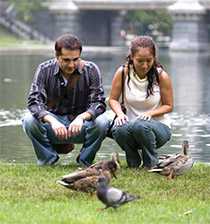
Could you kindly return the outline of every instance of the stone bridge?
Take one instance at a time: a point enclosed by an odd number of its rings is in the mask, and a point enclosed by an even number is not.
[[[56,20],[57,26],[62,30],[59,32],[72,32],[79,36],[83,39],[83,43],[87,41],[89,45],[97,45],[120,46],[122,45],[123,40],[120,36],[120,32],[123,28],[123,18],[128,10],[147,9],[145,10],[166,9],[171,13],[174,22],[172,36],[172,41],[170,45],[171,50],[206,50],[208,47],[208,31],[207,27],[210,9],[210,0],[103,0],[53,0],[53,4],[49,4],[50,11],[56,14]]]
[[[167,8],[169,6],[177,2],[177,0],[74,0],[70,1],[73,2],[70,4],[74,4],[78,9],[83,10],[131,10],[142,9],[146,9],[150,10]],[[188,4],[189,8],[191,3],[194,2],[194,3],[198,2],[203,5],[206,9],[210,9],[210,0],[181,0],[180,2]]]
[[[173,25],[172,40],[169,46],[171,50],[177,51],[200,50],[207,50],[209,47],[209,40],[208,35],[210,28],[209,24],[210,22],[210,0],[52,0],[47,2],[49,3],[46,11],[36,17],[36,23],[34,28],[38,30],[47,37],[54,40],[59,35],[66,32],[69,32],[79,36],[85,45],[108,46],[122,46],[126,41],[121,37],[120,33],[124,28],[124,19],[127,11],[132,10],[141,10],[139,9],[150,10],[167,9],[172,16],[174,24]],[[8,0],[0,0],[0,15],[3,8],[3,3],[8,3]]]

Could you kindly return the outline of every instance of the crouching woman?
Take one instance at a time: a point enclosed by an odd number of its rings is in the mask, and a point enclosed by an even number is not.
[[[155,44],[152,38],[148,36],[138,36],[133,39],[130,48],[130,52],[127,58],[127,61],[124,66],[120,66],[115,73],[112,83],[112,87],[109,100],[109,104],[111,108],[117,115],[112,131],[112,136],[119,145],[125,152],[128,167],[137,168],[142,164],[146,169],[150,169],[158,163],[158,156],[157,149],[164,145],[169,140],[171,136],[170,122],[166,114],[172,111],[173,107],[173,95],[172,84],[169,76],[161,64],[157,62]],[[119,101],[121,95],[122,96],[126,109],[126,113],[122,112],[124,111]]]

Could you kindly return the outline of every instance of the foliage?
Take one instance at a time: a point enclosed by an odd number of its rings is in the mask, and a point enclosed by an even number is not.
[[[9,0],[10,3],[14,5],[15,11],[16,9],[17,15],[18,17],[26,22],[28,22],[32,20],[32,16],[33,12],[37,11],[43,8],[43,3],[42,5],[43,0],[25,0],[21,1],[13,0]]]
[[[87,224],[110,223],[114,224],[127,223],[145,223],[160,224],[164,223],[171,224],[181,224],[189,223],[193,224],[206,223],[210,223],[210,190],[209,186],[210,178],[210,167],[206,165],[196,164],[191,171],[170,181],[163,176],[149,173],[142,169],[137,170],[127,169],[125,163],[122,164],[122,169],[119,171],[117,179],[113,180],[111,185],[141,196],[140,200],[125,205],[115,210],[111,208],[101,212],[97,211],[98,208],[103,208],[103,206],[96,196],[73,191],[58,185],[56,182],[61,176],[70,172],[77,168],[75,164],[63,166],[59,165],[52,167],[39,167],[35,165],[27,164],[10,164],[0,163],[0,223],[17,223],[21,224],[30,223],[37,223],[41,224],[49,223],[53,224],[62,223],[81,224],[85,223]]]
[[[137,11],[130,11],[127,15],[127,19],[129,26],[130,29],[134,32],[138,34],[152,34],[152,32],[157,31],[165,35],[170,35],[172,27],[172,19],[168,12],[165,10],[139,10]]]

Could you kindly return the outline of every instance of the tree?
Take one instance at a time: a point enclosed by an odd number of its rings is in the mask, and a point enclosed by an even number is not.
[[[132,11],[128,12],[126,20],[127,20],[128,26],[128,31],[130,28],[131,32],[135,32],[135,34],[146,34],[151,35],[156,32],[155,31],[160,33],[163,35],[169,35],[171,34],[172,26],[172,19],[168,12],[165,10],[140,10],[136,11]]]
[[[43,0],[10,0],[9,1],[12,5],[13,3],[14,9],[15,9],[17,13],[17,17],[26,22],[28,22],[32,20],[32,16],[33,12],[34,12],[43,8],[44,7],[43,2]]]

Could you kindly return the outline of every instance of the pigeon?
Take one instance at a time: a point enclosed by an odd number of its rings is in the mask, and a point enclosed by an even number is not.
[[[137,196],[136,196],[123,191],[119,189],[114,187],[108,186],[108,181],[106,177],[105,176],[101,176],[98,180],[97,184],[97,188],[96,193],[98,199],[104,204],[105,204],[105,208],[104,208],[101,210],[111,207],[115,209],[124,204],[138,199],[141,197]]]

